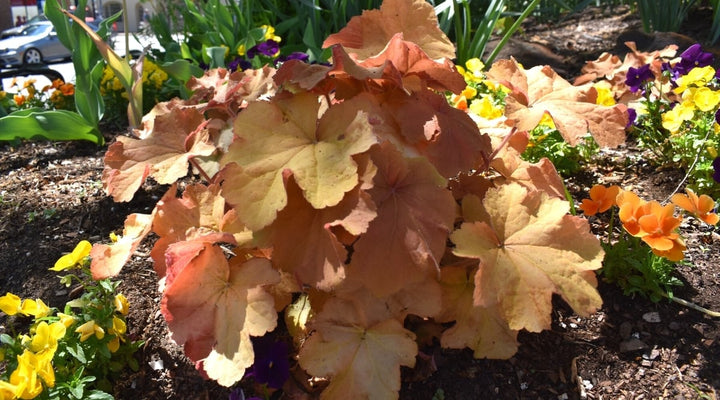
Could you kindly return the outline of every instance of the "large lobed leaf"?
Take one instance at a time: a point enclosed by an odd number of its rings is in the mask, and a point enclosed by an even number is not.
[[[360,111],[352,99],[330,107],[320,116],[321,101],[316,94],[304,93],[274,99],[270,102],[253,102],[235,119],[234,128],[237,137],[221,161],[226,167],[223,173],[224,196],[236,209],[242,221],[252,230],[258,230],[268,225],[276,218],[277,212],[287,205],[287,196],[283,180],[283,172],[290,171],[306,199],[313,207],[318,209],[338,204],[346,193],[359,184],[358,167],[352,156],[367,151],[376,141],[367,113]]]
[[[404,328],[400,322],[391,316],[385,303],[366,291],[361,290],[342,298],[334,297],[326,302],[321,312],[312,322],[313,333],[304,344],[299,353],[299,363],[309,373],[316,376],[331,377],[331,383],[323,391],[320,398],[324,400],[397,399],[400,386],[400,365],[414,367],[417,348],[414,334]]]
[[[512,90],[506,97],[505,115],[509,120],[513,120],[517,128],[522,131],[528,131],[536,127],[544,114],[548,113],[553,120],[557,129],[568,143],[573,146],[579,143],[589,132],[601,147],[616,147],[625,142],[625,128],[627,124],[628,116],[624,105],[606,106],[596,104],[597,90],[590,85],[574,86],[562,78],[548,66],[537,66],[525,71],[515,60],[501,60],[493,64],[487,76]]]
[[[455,56],[455,47],[439,27],[434,8],[426,0],[384,0],[379,10],[364,10],[361,16],[353,17],[341,31],[331,35],[324,41],[322,47],[326,48],[339,43],[360,60],[366,59],[380,53],[395,34],[402,32],[406,40],[414,43],[421,47],[432,59],[448,58],[452,60]]]
[[[473,349],[475,358],[508,359],[515,354],[519,345],[516,339],[517,331],[509,328],[506,320],[502,318],[496,305],[480,306],[474,304],[474,288],[473,277],[477,268],[470,270],[463,266],[447,266],[442,268],[441,273],[442,298],[443,312],[434,319],[439,322],[449,322],[456,321],[454,325],[442,333],[441,344],[444,348],[453,348],[462,349],[466,347]]]
[[[277,316],[273,298],[263,287],[280,282],[280,276],[272,267],[268,259],[236,257],[227,260],[221,248],[208,241],[198,240],[175,243],[167,249],[168,271],[165,290],[161,303],[161,310],[166,319],[173,338],[178,344],[184,345],[186,354],[195,361],[203,360],[202,367],[208,375],[222,385],[229,386],[240,380],[246,368],[253,364],[254,358],[250,336],[261,336],[275,328]]]
[[[105,156],[105,165],[102,179],[105,190],[117,202],[130,201],[147,177],[152,176],[159,184],[171,184],[188,174],[188,165],[190,158],[197,156],[209,156],[217,149],[210,141],[205,119],[197,109],[189,107],[183,108],[171,108],[167,113],[154,114],[154,119],[144,121],[152,128],[142,140],[121,136],[109,148]]]
[[[274,265],[283,270],[292,273],[301,283],[325,290],[329,290],[345,278],[345,264],[348,254],[344,246],[336,236],[332,229],[335,226],[341,226],[348,232],[355,235],[365,232],[369,224],[377,215],[374,204],[368,194],[356,188],[346,194],[344,198],[335,206],[317,209],[307,202],[297,184],[290,178],[287,183],[288,204],[279,214],[275,221],[266,230],[273,247],[272,261]]]
[[[440,260],[445,250],[447,238],[454,222],[456,205],[451,193],[446,187],[446,181],[425,158],[406,159],[388,142],[383,142],[381,146],[374,148],[371,157],[378,170],[369,193],[377,208],[377,217],[371,223],[366,233],[362,234],[354,246],[355,251],[351,263],[351,272],[377,295],[389,295],[398,291],[408,284],[422,280],[429,274],[437,274]]]
[[[478,220],[466,222],[450,236],[456,246],[453,253],[460,256],[480,259],[480,266],[475,276],[474,305],[488,307],[497,305],[500,313],[512,330],[526,329],[535,333],[550,328],[551,299],[553,293],[559,293],[579,315],[588,315],[601,306],[602,301],[595,288],[597,283],[594,271],[601,267],[603,252],[598,239],[590,232],[587,220],[567,214],[569,207],[567,202],[538,191],[531,191],[516,183],[510,183],[487,191],[481,205],[478,201],[473,203],[463,214],[475,216]]]

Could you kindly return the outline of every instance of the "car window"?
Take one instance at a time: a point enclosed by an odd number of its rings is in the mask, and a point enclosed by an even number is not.
[[[32,36],[41,34],[45,33],[51,29],[52,27],[51,25],[47,25],[35,24],[33,25],[29,25],[27,28],[23,29],[20,35],[25,36]]]

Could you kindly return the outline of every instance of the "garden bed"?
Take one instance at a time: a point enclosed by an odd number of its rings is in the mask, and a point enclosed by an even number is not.
[[[442,390],[446,399],[497,398],[501,399],[652,398],[691,399],[706,395],[716,399],[720,381],[720,320],[666,301],[655,303],[641,297],[628,298],[616,287],[601,283],[599,289],[604,302],[602,309],[588,318],[580,318],[559,299],[555,302],[552,330],[538,334],[520,333],[520,351],[509,360],[474,360],[470,350],[458,351],[429,347],[413,369],[404,369],[400,399],[431,399]],[[63,254],[69,252],[80,240],[105,241],[109,233],[121,230],[126,215],[135,212],[149,213],[168,187],[146,183],[130,203],[115,203],[102,191],[101,176],[106,148],[78,142],[60,143],[39,142],[0,146],[0,294],[10,291],[23,297],[42,298],[52,307],[64,304],[71,294],[48,269]],[[116,399],[226,399],[232,391],[209,380],[204,380],[178,347],[169,340],[165,322],[159,311],[157,281],[149,256],[151,244],[145,242],[122,271],[120,289],[131,303],[127,322],[130,337],[146,341],[137,355],[141,370],[125,373],[116,381]],[[575,77],[583,61],[596,59],[602,51],[617,51],[616,40],[626,29],[637,29],[640,23],[625,10],[607,11],[591,9],[555,25],[526,24],[522,41],[542,45],[559,63],[555,68]],[[656,170],[631,143],[602,153],[566,182],[577,203],[593,184],[615,184],[632,189],[646,199],[665,200],[683,179],[682,171],[670,169]],[[678,265],[678,275],[684,283],[674,294],[710,309],[720,310],[720,238],[714,230],[692,225],[681,227],[688,235],[687,265]],[[299,367],[280,398],[313,398],[303,385]],[[694,29],[684,31],[697,40],[702,40]],[[105,132],[109,144],[119,132]]]

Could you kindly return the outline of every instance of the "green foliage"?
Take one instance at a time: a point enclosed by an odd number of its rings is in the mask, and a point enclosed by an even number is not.
[[[682,24],[685,20],[690,9],[696,2],[696,0],[663,0],[661,7],[656,0],[637,0],[638,11],[643,25],[643,30],[648,33],[653,32],[677,32]]]
[[[625,295],[633,296],[638,294],[648,298],[653,302],[657,302],[668,296],[672,296],[674,287],[682,286],[682,282],[674,275],[675,267],[673,263],[665,258],[655,255],[649,247],[643,244],[639,238],[627,235],[623,235],[621,239],[612,245],[604,244],[605,256],[600,274],[607,282],[618,285]]]
[[[26,139],[30,140],[39,139],[56,140],[60,141],[69,140],[87,140],[99,145],[104,144],[104,138],[97,128],[89,123],[77,113],[65,110],[53,110],[49,111],[38,109],[29,109],[15,112],[0,119],[0,141],[14,141],[18,139]]]
[[[71,271],[59,280],[68,287],[78,283],[83,295],[65,305],[63,312],[45,305],[41,300],[22,299],[10,293],[0,297],[0,310],[12,316],[9,326],[11,330],[24,325],[26,318],[32,317],[27,334],[17,333],[0,335],[0,372],[0,394],[3,399],[29,398],[50,399],[112,399],[112,381],[125,367],[136,371],[139,366],[133,354],[143,342],[128,339],[125,317],[128,312],[128,303],[124,296],[117,292],[119,283],[108,279],[96,281],[92,279],[89,269],[89,242],[81,242],[73,253],[62,257],[53,269],[57,271]]]
[[[70,22],[62,11],[58,2],[45,2],[45,13],[54,26],[59,40],[70,50],[76,77],[76,87],[75,92],[77,112],[93,127],[97,127],[104,113],[104,105],[99,90],[98,84],[102,75],[103,61],[101,54],[95,47],[92,40],[78,24]],[[98,34],[106,40],[110,31],[108,27],[121,15],[117,14],[102,22]],[[86,0],[80,0],[77,6],[76,13],[80,19],[84,21]]]
[[[575,146],[570,146],[561,135],[559,131],[551,126],[542,123],[530,132],[528,146],[521,156],[524,160],[535,163],[544,158],[550,159],[557,170],[561,175],[567,177],[576,173],[582,169],[582,164],[587,161],[595,154],[599,151],[599,147],[591,136],[587,136],[583,142]]]
[[[478,7],[469,0],[456,1],[452,0],[447,0],[435,6],[441,28],[457,46],[457,55],[456,60],[459,65],[474,57],[481,57],[487,65],[491,64],[512,35],[520,28],[520,24],[528,17],[540,2],[540,0],[533,0],[522,5],[519,13],[514,13],[514,22],[504,30],[502,24],[504,18],[509,16],[506,11],[508,7],[507,0],[492,0],[484,3],[485,8]],[[486,57],[487,46],[492,36],[499,27],[502,35],[498,43]]]

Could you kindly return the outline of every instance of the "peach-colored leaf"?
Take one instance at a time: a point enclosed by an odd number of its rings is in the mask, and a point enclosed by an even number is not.
[[[228,375],[227,368],[232,367],[233,371],[243,371],[254,362],[250,336],[261,336],[275,328],[277,316],[272,296],[263,287],[280,282],[279,273],[273,269],[268,259],[236,257],[228,260],[220,247],[199,239],[194,241],[178,242],[168,248],[168,272],[166,286],[161,303],[161,310],[166,319],[173,338],[177,343],[186,346],[186,352],[194,361],[211,356],[202,364],[206,373],[223,385],[229,386],[241,379],[243,374]],[[194,350],[188,353],[188,346]]]
[[[452,60],[455,56],[455,47],[439,27],[434,9],[426,0],[384,0],[379,10],[364,10],[361,16],[353,17],[344,28],[337,33],[331,35],[324,41],[322,47],[326,48],[339,43],[360,60],[364,60],[381,52],[396,33],[403,33],[405,40],[415,43],[432,59],[446,58]]]
[[[91,265],[91,271],[93,279],[98,280],[116,276],[138,247],[150,231],[155,212],[151,214],[131,214],[126,218],[122,236],[120,236],[116,242],[108,245],[104,244],[94,244],[91,251],[90,256],[92,260]]]
[[[414,282],[423,281],[427,273],[436,273],[440,259],[444,252],[449,231],[452,227],[455,215],[455,202],[450,191],[446,189],[446,182],[424,158],[405,159],[388,141],[371,151],[372,161],[378,168],[373,188],[368,190],[377,208],[377,218],[372,221],[367,231],[357,241],[351,263],[351,271],[377,295],[389,295]]]
[[[418,152],[426,157],[444,177],[451,178],[460,173],[468,171],[474,168],[481,162],[484,154],[489,154],[491,150],[491,142],[488,136],[480,133],[478,127],[466,113],[451,106],[443,96],[428,90],[416,92],[410,95],[401,94],[386,98],[386,105],[397,122],[401,134],[414,148]]]
[[[231,72],[223,68],[218,68],[206,71],[204,75],[198,78],[192,77],[188,82],[187,87],[193,94],[189,100],[190,104],[202,104],[202,108],[206,111],[210,111],[210,116],[226,119],[235,117],[240,110],[246,106],[248,102],[254,101],[261,97],[274,95],[277,89],[274,79],[275,69],[267,65],[262,68]]]
[[[502,318],[497,309],[497,305],[492,305],[488,307],[474,305],[473,295],[474,291],[473,277],[477,268],[469,270],[463,266],[449,266],[441,268],[442,305],[443,312],[434,319],[439,322],[451,322],[455,320],[455,324],[443,333],[441,339],[441,345],[445,348],[454,348],[461,349],[467,347],[473,349],[475,358],[507,359],[515,354],[519,345],[516,339],[518,331],[509,329],[507,321]]]
[[[486,219],[464,224],[450,236],[455,246],[454,255],[479,259],[481,266],[475,276],[475,287],[474,300],[476,305],[488,307],[497,304],[500,313],[512,330],[526,329],[534,333],[550,327],[551,298],[553,293],[558,293],[579,315],[588,315],[600,307],[602,301],[596,289],[597,280],[593,271],[600,268],[603,257],[603,251],[598,240],[590,231],[586,220],[568,214],[569,206],[567,202],[538,191],[531,191],[516,183],[510,183],[487,191],[482,203],[484,210],[472,213],[478,216],[487,215]]]
[[[296,95],[267,102],[254,102],[236,118],[234,126],[237,138],[223,158],[222,164],[231,166],[223,172],[224,181],[223,185],[225,198],[234,206],[243,222],[252,230],[257,230],[271,223],[276,217],[277,211],[285,207],[287,200],[282,174],[286,171],[291,172],[309,203],[317,209],[338,204],[346,193],[358,184],[358,167],[352,156],[366,151],[377,142],[366,113],[358,110],[352,99],[330,107],[319,119],[320,101],[316,95],[305,92]]]
[[[242,247],[252,241],[252,233],[239,223],[235,223],[237,218],[234,210],[225,211],[225,199],[219,194],[220,190],[219,185],[206,186],[201,184],[194,184],[186,187],[181,198],[176,197],[177,189],[176,185],[172,185],[156,206],[157,211],[153,224],[153,231],[160,237],[155,243],[151,252],[155,270],[159,277],[165,276],[165,250],[173,243],[189,239],[212,232],[223,232],[232,234],[238,246]]]
[[[546,112],[553,120],[557,129],[568,143],[573,146],[579,143],[589,132],[601,147],[616,147],[625,142],[625,127],[628,119],[625,105],[605,106],[596,104],[597,92],[590,84],[575,87],[562,78],[548,66],[540,66],[525,70],[520,67],[515,60],[501,60],[493,64],[487,76],[512,90],[505,99],[506,103],[505,114],[508,119],[514,121],[516,127],[520,130],[528,131],[536,127]]]
[[[341,225],[348,231],[358,234],[366,231],[369,223],[376,216],[375,207],[367,193],[360,191],[359,187],[347,193],[337,205],[320,209],[313,208],[303,196],[301,191],[293,179],[289,179],[287,186],[288,204],[278,215],[276,219],[266,230],[273,248],[272,260],[274,265],[285,271],[293,273],[300,282],[324,290],[329,290],[345,277],[344,270],[348,252],[331,230],[332,226]]]
[[[105,191],[118,202],[129,201],[149,175],[161,184],[170,184],[187,175],[189,159],[195,156],[208,156],[216,150],[215,146],[209,143],[203,115],[194,108],[173,108],[169,113],[156,115],[151,133],[144,139],[137,139],[121,136],[109,148],[104,158],[105,165],[102,178]]]
[[[299,353],[299,363],[309,373],[315,376],[330,377],[330,383],[320,396],[322,400],[388,399],[397,398],[400,387],[400,365],[414,367],[417,348],[414,334],[404,328],[400,322],[389,314],[384,303],[366,291],[361,291],[349,299],[334,297],[327,301],[319,314],[312,322],[313,333],[305,342]]]
[[[451,91],[458,94],[466,87],[466,83],[461,75],[457,71],[451,61],[447,59],[436,61],[432,59],[415,43],[403,40],[403,33],[397,33],[391,39],[387,46],[381,53],[362,62],[360,66],[366,68],[383,70],[383,67],[392,66],[389,70],[385,68],[384,75],[396,76],[399,80],[400,86],[408,91],[413,92],[430,88],[440,92]],[[343,67],[348,69],[348,64]]]

